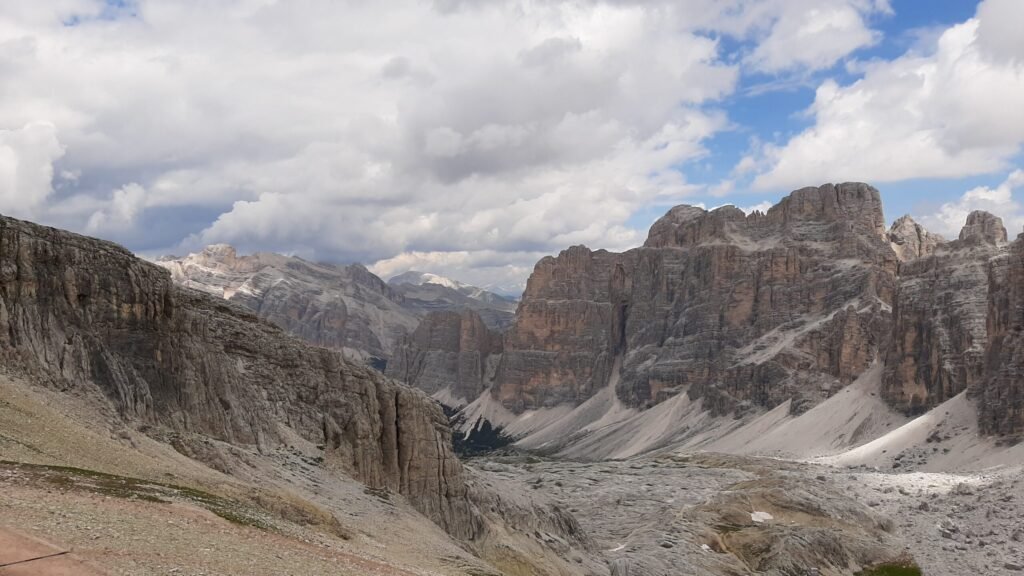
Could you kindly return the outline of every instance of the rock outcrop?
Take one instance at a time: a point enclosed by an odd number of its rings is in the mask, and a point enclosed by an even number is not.
[[[386,374],[433,395],[437,395],[447,403],[459,405],[467,403],[483,393],[493,371],[493,361],[503,348],[501,335],[490,330],[485,324],[478,313],[472,310],[460,312],[430,312],[412,334],[405,338],[388,364]]]
[[[930,255],[935,251],[937,247],[946,241],[941,236],[930,232],[914,220],[908,215],[904,215],[893,223],[888,233],[888,238],[893,249],[901,261],[907,261]]]
[[[908,414],[919,414],[932,408],[978,383],[985,373],[985,352],[988,341],[987,321],[990,261],[1002,252],[1007,234],[999,218],[983,212],[972,212],[958,240],[933,247],[930,254],[918,249],[918,257],[901,263],[899,273],[899,287],[893,309],[894,322],[892,344],[887,353],[882,396],[892,406]],[[917,234],[916,238],[928,238],[922,234]]]
[[[687,205],[675,208],[653,225],[645,246],[620,254],[575,247],[539,262],[529,281],[515,323],[508,333],[491,392],[505,407],[515,412],[568,402],[579,404],[610,382],[616,357],[623,357],[617,384],[617,396],[630,406],[645,407],[685,391],[715,413],[726,413],[749,405],[772,406],[794,397],[796,411],[853,379],[876,359],[890,336],[890,308],[896,288],[897,257],[888,243],[878,191],[864,184],[850,183],[797,190],[766,213],[745,214],[733,206],[708,211]]]
[[[979,410],[979,427],[983,433],[1017,437],[1024,436],[1024,236],[1020,236],[1008,248],[1005,254],[991,261],[989,283],[987,324],[989,344],[985,357],[985,376],[973,392]]]
[[[0,216],[0,352],[5,370],[25,373],[64,389],[103,392],[124,418],[132,422],[266,449],[283,444],[294,433],[324,448],[326,465],[376,488],[385,488],[404,494],[416,508],[458,537],[470,537],[479,529],[467,497],[461,466],[451,451],[449,426],[439,406],[420,392],[398,385],[369,369],[346,361],[338,352],[306,345],[230,302],[175,285],[168,271],[139,259],[117,245]],[[251,265],[226,252],[223,259],[231,269]]]

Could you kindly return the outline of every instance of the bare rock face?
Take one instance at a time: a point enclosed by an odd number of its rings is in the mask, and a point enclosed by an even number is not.
[[[978,407],[980,428],[983,433],[997,435],[1007,435],[1019,438],[1024,434],[1024,240],[1020,237],[1009,246],[1005,256],[991,260],[988,309],[987,323],[989,342],[985,362],[986,373],[984,378],[977,386],[974,394]]]
[[[1001,218],[984,211],[974,211],[969,214],[967,221],[958,238],[965,242],[996,245],[1006,244],[1007,240],[1007,233]]]
[[[478,313],[472,310],[466,310],[460,313],[450,311],[432,312],[427,315],[412,334],[405,338],[388,364],[385,374],[433,395],[446,390],[446,399],[464,404],[478,397],[486,388],[486,382],[493,371],[492,357],[502,351],[502,335],[490,330]]]
[[[352,357],[360,359],[387,359],[392,353],[394,344],[418,324],[418,314],[403,307],[403,299],[384,282],[361,265],[339,266],[309,262],[300,258],[268,253],[239,256],[233,247],[226,245],[213,245],[184,258],[162,258],[157,264],[168,269],[177,283],[239,304],[310,343],[346,351]]]
[[[904,215],[893,223],[888,233],[888,238],[893,249],[901,261],[907,261],[931,255],[939,245],[946,241],[939,235],[931,233],[915,221],[908,215]]]
[[[326,465],[374,487],[391,489],[406,496],[419,510],[458,537],[471,537],[479,528],[470,506],[460,464],[451,451],[449,428],[440,407],[420,392],[396,384],[369,369],[348,362],[337,352],[304,344],[232,303],[175,285],[168,271],[139,259],[117,245],[0,216],[0,350],[6,370],[26,373],[65,389],[101,390],[126,420],[263,448],[282,444],[291,433],[325,446]],[[256,266],[225,251],[218,261],[231,271]],[[233,289],[256,289],[251,282]]]
[[[983,212],[974,212],[970,216],[958,240],[935,247],[930,255],[921,255],[900,265],[898,290],[893,310],[894,322],[892,344],[887,354],[882,396],[893,407],[910,414],[922,413],[975,385],[985,374],[984,356],[988,340],[987,324],[990,260],[999,255],[1006,235],[999,218]]]
[[[627,275],[622,256],[603,251],[593,252],[581,245],[564,251],[556,258],[545,258],[539,262],[529,280],[514,325],[506,335],[505,350],[498,367],[493,390],[505,405],[515,410],[583,401],[608,380],[615,349],[622,339],[621,318],[614,303],[624,300]]]
[[[529,281],[514,326],[509,330],[491,393],[513,412],[563,403],[581,403],[611,381],[616,357],[622,357],[617,396],[631,406],[648,406],[685,391],[716,413],[725,413],[750,403],[769,407],[794,397],[798,408],[857,377],[886,345],[890,330],[889,310],[895,293],[897,261],[886,234],[878,191],[864,184],[850,183],[797,190],[766,213],[745,214],[732,206],[709,211],[689,206],[676,207],[654,225],[644,247],[618,254],[575,247],[539,262]]]

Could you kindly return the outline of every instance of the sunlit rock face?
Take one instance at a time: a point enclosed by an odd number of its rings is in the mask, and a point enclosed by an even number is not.
[[[869,366],[888,343],[898,261],[887,236],[878,191],[866,184],[849,183],[797,190],[766,213],[745,214],[734,206],[707,211],[693,206],[675,207],[653,225],[645,246],[620,254],[574,247],[538,263],[530,279],[514,324],[509,331],[491,390],[497,400],[514,412],[564,403],[581,403],[609,382],[615,358],[622,356],[621,376],[617,383],[617,397],[631,406],[650,406],[682,391],[701,398],[713,412],[724,413],[751,405],[771,406],[793,397],[796,409],[849,382]]]

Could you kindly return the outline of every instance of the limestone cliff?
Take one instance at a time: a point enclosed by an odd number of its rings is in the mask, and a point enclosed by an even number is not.
[[[985,356],[985,377],[977,384],[974,394],[978,407],[980,428],[983,433],[1014,436],[1018,438],[1024,435],[1024,237],[1019,236],[1009,247],[1005,254],[990,261],[987,326],[989,343]]]
[[[472,310],[465,310],[461,313],[448,311],[429,313],[421,322],[415,331],[401,342],[387,367],[386,374],[416,387],[430,394],[442,393],[444,401],[453,404],[463,404],[476,398],[484,391],[493,368],[491,360],[495,354],[500,354],[502,347],[501,335],[489,329],[478,313]]]
[[[395,384],[369,369],[348,362],[337,352],[304,344],[232,303],[175,285],[168,271],[139,259],[117,245],[0,216],[0,352],[5,370],[23,372],[68,390],[101,390],[127,420],[160,428],[200,434],[234,443],[273,448],[293,433],[325,447],[326,464],[373,487],[390,489],[407,496],[413,505],[457,537],[469,537],[479,529],[469,506],[461,467],[450,447],[450,434],[442,409],[420,392]]]
[[[882,395],[889,404],[906,413],[917,414],[930,409],[978,383],[985,371],[984,359],[988,336],[987,322],[990,261],[1004,251],[1006,232],[999,218],[983,212],[974,212],[969,217],[958,240],[933,247],[929,250],[918,250],[919,257],[900,263],[899,285],[893,310],[894,322],[892,344],[887,353]],[[916,238],[927,237],[921,234],[912,234]]]
[[[732,206],[709,211],[689,206],[676,207],[653,225],[645,246],[620,254],[575,247],[540,262],[531,276],[513,327],[509,331],[491,392],[508,408],[515,412],[567,402],[580,403],[609,382],[615,357],[624,358],[616,394],[630,406],[648,406],[681,392],[705,399],[705,406],[720,414],[750,405],[772,406],[795,397],[795,410],[852,380],[873,362],[887,341],[890,330],[890,311],[896,284],[897,258],[887,239],[878,191],[864,184],[850,183],[797,190],[766,213],[745,214]]]

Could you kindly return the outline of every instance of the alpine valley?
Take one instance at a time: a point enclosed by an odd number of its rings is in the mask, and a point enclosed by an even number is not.
[[[1013,574],[1024,568],[1024,239],[1011,239],[998,216],[972,212],[955,240],[940,238],[906,216],[887,227],[878,190],[864,183],[842,183],[797,189],[765,212],[676,206],[652,225],[644,245],[618,254],[577,245],[538,261],[519,301],[427,272],[408,272],[386,282],[358,264],[344,266],[267,253],[242,255],[226,244],[150,263],[115,244],[0,216],[0,507],[6,525],[25,526],[70,550],[75,574],[315,574],[827,576]]]

